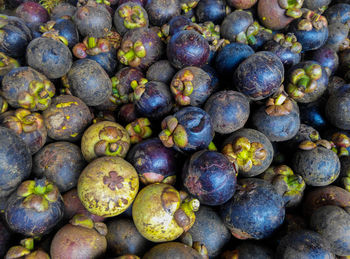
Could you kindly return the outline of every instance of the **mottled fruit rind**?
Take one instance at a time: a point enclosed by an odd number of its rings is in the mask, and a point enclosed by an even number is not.
[[[149,251],[144,255],[143,259],[162,259],[166,258],[179,259],[201,259],[203,258],[197,251],[190,247],[186,245],[179,242],[167,242],[169,243],[160,244],[155,246]]]
[[[120,157],[102,157],[94,160],[84,169],[79,178],[77,187],[79,198],[86,209],[90,212],[96,215],[106,217],[112,217],[120,214],[126,210],[132,203],[138,191],[139,183],[138,174],[132,165]]]
[[[128,134],[124,127],[117,123],[109,121],[103,121],[92,125],[84,132],[81,142],[81,150],[83,155],[85,159],[89,162],[98,157],[107,155],[110,156],[118,156],[124,158],[129,150],[130,144],[130,139]],[[116,150],[110,150],[115,143],[117,146]],[[102,146],[108,150],[103,153],[104,150]]]

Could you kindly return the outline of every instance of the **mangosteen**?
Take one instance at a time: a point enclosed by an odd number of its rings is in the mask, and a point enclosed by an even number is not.
[[[201,259],[204,257],[194,249],[184,244],[177,242],[167,242],[169,243],[159,244],[155,246],[144,255],[143,259],[156,259],[171,258],[192,259]]]
[[[149,18],[151,24],[155,26],[161,26],[166,23],[172,18],[176,16],[180,15],[181,10],[180,5],[180,1],[178,0],[148,0],[146,3],[145,8],[148,14]]]
[[[151,65],[147,71],[146,78],[150,81],[159,81],[169,85],[170,84],[172,79],[176,72],[175,68],[173,67],[172,66],[168,60],[162,60],[158,61],[152,65]]]

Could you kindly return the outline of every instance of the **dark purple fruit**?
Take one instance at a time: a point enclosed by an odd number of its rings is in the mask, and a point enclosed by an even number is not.
[[[207,63],[209,56],[210,49],[208,41],[202,37],[199,33],[193,30],[185,30],[179,32],[172,36],[167,46],[167,55],[168,59],[175,68],[181,69],[187,66],[196,66],[201,67]]]
[[[286,95],[285,93],[280,93],[271,98],[267,100],[266,104],[257,109],[252,115],[252,122],[255,128],[265,135],[271,141],[276,142],[289,140],[295,136],[299,130],[300,124],[299,109],[297,103]]]
[[[1,15],[0,20],[1,24],[0,32],[1,36],[0,43],[0,51],[4,52],[7,55],[15,58],[23,56],[26,50],[27,46],[32,39],[31,30],[27,27],[25,23],[22,19],[12,16]]]
[[[327,118],[331,123],[333,125],[337,127],[338,128],[346,130],[350,130],[350,118],[349,114],[348,109],[350,102],[350,90],[346,89],[350,85],[344,85],[344,86],[330,96],[328,100],[326,106],[326,110],[325,108]]]
[[[168,24],[161,27],[162,32],[163,30],[163,28],[168,26],[168,32],[169,36],[172,36],[178,32],[183,30],[188,26],[192,25],[192,21],[188,18],[186,16],[180,15],[181,16],[176,16],[171,19]]]
[[[125,125],[134,121],[137,119],[136,109],[134,104],[132,103],[128,103],[130,104],[125,104],[120,107],[117,117],[120,121],[124,123]]]
[[[315,12],[306,10],[301,18],[295,20],[291,23],[289,31],[295,35],[298,41],[302,46],[302,51],[304,52],[317,49],[324,45],[326,43],[328,36],[328,26],[327,19],[323,16]]]
[[[23,140],[12,130],[4,127],[0,127],[0,197],[5,197],[15,190],[20,183],[29,176],[31,171],[32,165],[32,160],[29,149]]]
[[[172,184],[175,183],[178,166],[176,158],[176,152],[172,149],[166,148],[159,139],[155,138],[145,140],[134,146],[128,153],[127,159],[135,168],[139,175],[140,179],[145,185],[153,183],[160,182]]]
[[[52,9],[51,14],[51,19],[54,20],[60,19],[60,18],[64,16],[69,17],[73,17],[77,9],[77,7],[69,3],[65,2],[61,2]]]
[[[284,201],[271,184],[261,179],[252,178],[250,179],[244,179],[239,181],[239,186],[237,186],[237,191],[233,198],[225,204],[221,206],[221,217],[233,236],[239,239],[262,239],[271,236],[272,234],[283,222],[285,215]]]
[[[329,24],[337,23],[339,22],[343,24],[346,24],[350,19],[350,13],[349,15],[350,9],[350,5],[347,3],[339,3],[332,6],[326,10],[325,15]]]
[[[44,177],[54,183],[58,188],[61,193],[65,192],[75,187],[77,183],[79,176],[81,172],[84,168],[86,164],[79,147],[77,145],[67,142],[54,142],[43,147],[33,158],[33,172],[38,178]]]
[[[103,4],[98,4],[93,1],[89,1],[89,4],[79,7],[75,13],[73,19],[77,26],[80,33],[83,37],[89,36],[93,36],[99,38],[104,37],[107,31],[111,29],[112,25],[112,18],[109,12]]]
[[[241,92],[249,97],[253,100],[260,100],[265,98],[275,93],[282,83],[284,78],[284,68],[282,63],[277,55],[271,52],[266,51],[262,51],[254,54],[249,57],[241,63],[235,71],[233,77],[233,83],[236,88]]]
[[[242,38],[246,38],[247,37],[246,32],[248,28],[254,21],[252,14],[249,12],[241,10],[235,10],[235,11],[226,16],[222,23],[220,27],[220,31],[221,37],[226,39],[232,42],[236,41],[240,41]]]
[[[53,99],[51,105],[43,114],[45,125],[48,131],[48,136],[53,139],[58,140],[63,140],[74,141],[80,139],[81,136],[86,127],[89,125],[92,119],[92,115],[87,105],[82,101],[78,98],[70,95],[61,95]]]
[[[83,101],[89,106],[96,106],[107,102],[112,92],[112,83],[107,74],[101,66],[96,62],[92,60],[88,59],[80,59],[82,60],[75,61],[72,67],[67,74],[67,78],[69,86],[71,93],[79,98]]]
[[[184,244],[177,242],[169,242],[167,243],[159,244],[155,246],[150,250],[143,256],[143,259],[158,259],[171,258],[192,259],[203,259],[203,256],[194,249]]]
[[[256,242],[252,241],[244,241],[244,242],[237,246],[235,250],[233,251],[228,251],[222,254],[222,259],[234,259],[238,257],[238,258],[249,259],[272,259],[274,258],[274,254],[273,250],[266,246],[261,243]]]
[[[239,130],[232,133],[223,143],[221,152],[228,157],[229,160],[233,163],[237,163],[239,174],[244,177],[252,177],[260,174],[266,170],[270,165],[273,159],[274,151],[271,143],[267,137],[262,133],[253,129],[243,128]]]
[[[322,47],[316,50],[309,53],[309,58],[317,62],[323,67],[324,67],[328,75],[329,76],[334,75],[334,74],[338,68],[339,64],[339,58],[336,52],[332,49],[326,46],[327,47]]]
[[[335,258],[333,253],[330,250],[330,245],[326,239],[316,232],[308,230],[301,230],[292,232],[283,237],[278,246],[276,252],[276,258],[282,258],[286,259],[299,258],[311,259],[318,258],[324,258],[331,259]]]
[[[16,15],[21,18],[28,24],[35,24],[46,23],[50,18],[50,17],[46,9],[38,3],[36,3],[33,1],[27,1],[18,6],[16,10]]]
[[[220,24],[225,17],[226,15],[226,6],[224,1],[218,0],[201,0],[196,7],[195,12],[197,18],[197,22],[202,23],[207,21],[211,21],[216,24]]]
[[[151,24],[155,26],[161,26],[169,21],[174,17],[180,15],[181,9],[179,0],[148,0],[145,6],[145,8],[148,14],[149,18]]]
[[[252,6],[256,4],[257,0],[226,0],[227,4],[231,7],[234,7],[236,9],[248,9],[252,7]]]
[[[201,106],[207,99],[212,93],[215,90],[212,85],[210,76],[202,69],[194,66],[190,66],[184,68],[176,73],[171,82],[170,87],[172,93],[177,104],[181,106],[185,106],[189,105],[194,106]]]
[[[13,130],[22,138],[29,148],[32,155],[38,151],[45,145],[47,136],[47,131],[45,127],[43,118],[41,114],[37,113],[32,113],[28,110],[24,109],[18,109],[9,113],[3,118],[2,125]]]
[[[326,43],[325,46],[330,48],[336,52],[346,50],[349,46],[349,41],[347,37],[347,36],[349,32],[349,28],[347,24],[344,24],[339,22],[335,22],[330,24],[329,24],[328,28],[329,32],[329,35]]]
[[[329,4],[331,4],[332,0],[304,0],[304,2],[303,7],[304,7],[311,10],[315,11],[319,11],[320,12],[324,10],[328,7]]]
[[[10,197],[7,203],[7,206],[5,212],[5,218],[7,223],[12,230],[26,236],[38,236],[49,233],[52,229],[63,217],[64,209],[62,197],[57,187],[45,179],[40,179],[38,180],[30,180],[24,181]]]
[[[213,125],[214,131],[223,134],[228,134],[233,132],[243,127],[247,121],[250,113],[250,109],[249,100],[246,96],[239,92],[228,90],[226,91],[220,91],[212,95],[207,101],[204,108],[207,113],[209,114]]]
[[[232,43],[225,46],[220,50],[218,52],[215,58],[215,67],[218,72],[221,76],[225,78],[230,79],[232,78],[232,74],[236,69],[239,65],[242,62],[254,53],[254,50],[248,45],[243,43],[239,43],[235,42],[236,43]]]
[[[12,69],[3,79],[2,82],[2,95],[11,106],[17,108],[21,107],[32,111],[43,110],[47,109],[51,103],[51,99],[55,93],[55,87],[51,81],[47,79],[44,75],[30,67],[21,67]]]
[[[172,66],[168,60],[160,60],[155,63],[149,67],[146,74],[146,78],[150,81],[159,81],[169,85],[171,83],[172,79],[176,72],[175,68],[173,67]]]
[[[151,243],[141,235],[138,231],[131,219],[116,218],[107,223],[108,230],[108,234],[106,236],[108,248],[110,250],[111,254],[115,256],[119,256],[129,254],[133,254],[141,256],[147,251]]]
[[[325,239],[330,243],[331,248],[330,251],[339,256],[345,256],[350,254],[350,216],[348,212],[340,207],[336,206],[327,205],[319,208],[313,213],[310,219],[310,227],[321,235]]]
[[[340,171],[340,162],[336,153],[331,150],[331,146],[329,142],[325,140],[317,140],[316,142],[306,141],[302,142],[299,146],[299,150],[294,153],[293,164],[293,168],[295,173],[301,175],[307,184],[313,186],[325,186],[330,184],[336,180],[339,175]]]
[[[171,111],[173,104],[173,100],[168,86],[161,82],[155,81],[151,81],[143,85],[139,85],[135,88],[134,95],[134,102],[137,113],[143,116],[145,116],[151,119],[161,119]]]
[[[323,94],[326,90],[328,83],[328,75],[324,67],[321,66],[318,62],[314,61],[303,61],[292,67],[288,73],[289,75],[289,82],[286,86],[286,90],[290,97],[296,101],[302,103],[309,103],[318,100]]]
[[[126,3],[119,5],[119,6],[115,12],[113,20],[116,28],[116,30],[119,34],[123,36],[127,31],[138,28],[143,27],[148,27],[149,24],[148,15],[146,11],[142,6],[137,3],[130,2],[126,2]]]
[[[300,53],[302,49],[302,45],[298,42],[297,43],[297,38],[292,34],[291,33],[284,35],[280,33],[276,34],[275,33],[273,40],[268,41],[263,47],[263,50],[268,51],[270,51],[277,55],[281,60],[284,66],[285,70],[289,69],[293,66],[299,63],[301,59],[301,55]]]
[[[234,194],[236,187],[236,176],[237,172],[235,166],[222,154],[215,151],[209,151],[203,150],[194,153],[184,165],[182,172],[182,177],[184,186],[191,196],[198,198],[201,204],[213,206],[221,205],[229,200]]]
[[[145,27],[141,27],[128,31],[123,37],[120,48],[117,53],[118,59],[122,64],[140,69],[145,70],[151,65],[157,61],[162,57],[164,50],[163,44],[161,40],[155,31],[150,28]]]
[[[27,47],[26,56],[26,60],[29,66],[33,68],[42,73],[50,79],[55,79],[59,78],[63,76],[68,72],[72,65],[73,61],[71,52],[67,46],[63,43],[58,40],[53,39],[45,37],[45,33],[43,37],[37,38],[31,41]]]
[[[214,131],[211,122],[210,117],[205,111],[200,108],[196,107],[189,106],[184,108],[172,115],[173,116],[168,116],[162,121],[161,125],[163,129],[159,135],[159,137],[163,144],[167,147],[173,147],[179,151],[192,152],[207,148],[213,139],[214,135]]]
[[[319,132],[317,130],[310,126],[306,124],[301,123],[300,126],[300,127],[296,135],[290,140],[285,143],[286,144],[288,149],[293,150],[293,151],[297,149],[300,143],[306,140],[314,141],[320,138]]]
[[[208,251],[208,256],[213,257],[218,256],[225,245],[230,241],[231,235],[229,231],[225,226],[219,215],[210,207],[201,205],[201,206],[198,212],[196,212],[196,219],[194,224],[186,234],[184,234],[183,239],[185,239],[190,236],[191,242],[198,242],[204,244]]]

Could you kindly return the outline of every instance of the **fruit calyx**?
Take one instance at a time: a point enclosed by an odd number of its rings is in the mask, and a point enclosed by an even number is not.
[[[137,118],[136,120],[130,123],[125,127],[129,135],[131,143],[133,144],[141,142],[142,140],[147,138],[151,136],[152,134],[152,130],[150,126],[151,124],[148,118]]]
[[[56,202],[58,199],[60,194],[57,187],[50,182],[44,178],[37,180],[29,180],[25,181],[18,187],[17,191],[17,195],[24,198],[22,204],[25,208],[34,210],[37,212],[43,212],[48,210],[50,203]]]
[[[1,76],[5,76],[8,72],[14,68],[16,68],[20,67],[20,65],[17,60],[6,55],[5,53],[1,52],[0,53],[0,74]]]
[[[263,160],[265,160],[267,156],[267,152],[262,144],[258,142],[250,142],[248,138],[244,137],[237,137],[232,144],[226,144],[222,150],[222,153],[227,156],[228,159],[232,162],[236,162],[240,170],[247,172],[251,170],[253,166],[257,166],[261,165]]]
[[[42,128],[44,125],[43,116],[38,113],[32,113],[29,110],[20,108],[15,111],[13,115],[8,116],[4,119],[3,123],[6,127],[10,128],[16,132],[17,134],[26,133],[30,133]]]
[[[322,76],[322,69],[321,65],[317,64],[312,64],[310,65],[306,65],[302,68],[298,68],[292,71],[291,76],[291,81],[288,85],[287,90],[288,94],[293,98],[302,98],[306,93],[310,93],[314,92],[317,88],[318,85],[317,80],[319,80]]]
[[[103,236],[107,235],[108,229],[107,231],[107,226],[102,222],[94,222],[93,220],[86,216],[82,214],[76,214],[69,222],[70,224],[74,226],[77,226],[90,229],[95,229],[99,234]]]
[[[99,131],[99,137],[100,141],[97,142],[94,147],[94,151],[97,156],[106,156],[104,155],[113,156],[118,156],[122,154],[127,150],[129,145],[123,138],[125,134],[122,130],[116,127],[112,126],[107,126],[105,127]]]
[[[82,43],[79,43],[74,46],[72,51],[75,57],[82,59],[87,57],[88,56],[94,56],[103,53],[109,52],[111,49],[110,43],[107,39],[103,38],[87,37],[85,37]]]
[[[124,27],[128,29],[133,29],[143,27],[147,25],[147,19],[144,15],[144,13],[141,6],[137,5],[132,6],[127,4],[122,6],[121,7],[118,12],[119,16],[124,19]]]
[[[285,15],[293,18],[298,18],[302,16],[302,12],[301,10],[304,0],[278,0],[279,5],[281,8],[286,10],[285,13]]]
[[[346,135],[343,133],[341,133],[337,132],[332,135],[331,140],[334,145],[332,148],[332,152],[333,150],[339,157],[342,156],[347,156],[349,155],[349,151],[346,149],[350,147],[350,138]]]
[[[182,69],[184,70],[180,71],[171,83],[170,87],[171,91],[175,96],[175,99],[178,104],[182,106],[190,105],[191,100],[190,97],[194,89],[193,83],[194,77],[193,73],[188,69]]]
[[[125,65],[128,65],[132,67],[136,67],[140,65],[142,60],[146,55],[147,53],[142,41],[138,40],[133,43],[131,40],[127,40],[123,41],[120,48],[117,53],[118,58],[121,63]]]
[[[186,130],[183,126],[179,124],[177,118],[173,116],[167,116],[162,122],[161,124],[162,130],[159,135],[159,137],[165,147],[172,147],[175,145],[180,148],[183,148],[187,146],[188,142],[188,138]]]
[[[308,150],[312,150],[319,146],[330,150],[332,149],[332,143],[328,141],[323,139],[320,139],[315,141],[307,140],[306,140],[300,143],[299,146],[300,149],[306,151]]]
[[[291,100],[287,95],[286,93],[282,92],[273,97],[269,98],[266,104],[266,108],[265,111],[268,115],[273,116],[281,116],[290,114],[290,113],[293,109],[293,104]]]
[[[298,24],[298,29],[304,31],[310,31],[313,29],[319,30],[323,28],[328,26],[328,24],[327,19],[323,16],[313,11],[309,10],[308,10],[304,12],[302,18],[304,18],[300,20]]]
[[[290,50],[294,53],[300,53],[302,49],[302,45],[298,42],[296,36],[292,33],[288,33],[285,35],[281,33],[278,33],[274,35],[274,41],[280,44],[281,46]]]

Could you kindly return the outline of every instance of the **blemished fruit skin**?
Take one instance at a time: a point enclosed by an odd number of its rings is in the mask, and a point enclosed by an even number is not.
[[[139,180],[137,172],[132,165],[123,159],[118,157],[109,157],[105,156],[94,160],[84,169],[79,178],[77,188],[79,198],[86,209],[90,212],[98,216],[109,217],[117,216],[126,210],[132,203],[138,191],[139,185]]]

